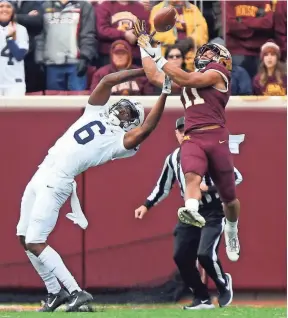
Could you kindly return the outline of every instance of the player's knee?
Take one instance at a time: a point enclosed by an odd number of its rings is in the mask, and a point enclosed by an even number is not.
[[[27,243],[26,241],[26,246],[28,251],[29,251],[33,254],[37,256],[41,254],[42,248],[41,250],[41,245],[37,243]]]
[[[202,178],[201,176],[197,174],[192,172],[189,172],[185,174],[185,180],[186,186],[192,185],[193,186],[197,186],[197,185],[199,186],[201,182]]]
[[[27,250],[26,244],[25,241],[25,236],[19,236],[19,241],[21,245],[22,245],[25,250]]]
[[[226,200],[228,201],[224,202],[224,206],[229,209],[238,207],[239,205],[240,207],[240,201],[236,198],[235,198],[231,200]]]

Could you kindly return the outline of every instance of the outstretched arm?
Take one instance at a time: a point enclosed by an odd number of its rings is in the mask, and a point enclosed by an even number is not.
[[[155,69],[161,69],[170,77],[172,81],[179,85],[181,87],[187,87],[198,88],[216,85],[223,82],[222,76],[217,72],[207,72],[203,73],[197,72],[188,73],[177,67],[171,62],[167,61],[164,57],[162,57],[161,51],[159,46],[156,48],[152,48],[150,41],[151,39],[149,35],[145,33],[141,33],[138,38],[138,44],[140,48],[142,59],[145,63],[149,63],[149,71],[143,62],[145,72],[151,71],[152,67],[151,62],[147,62],[149,58],[156,62],[155,68],[152,74],[146,77],[156,76],[154,81],[159,81],[160,76],[155,73]]]
[[[158,70],[156,65],[154,61],[149,57],[146,57],[142,59],[142,63],[146,76],[151,84],[152,84],[160,88],[162,87],[164,81],[165,75],[165,73]]]
[[[175,68],[175,67],[171,62],[165,60],[166,62],[162,68],[165,73],[166,74],[170,76],[172,80],[180,86],[182,87],[203,88],[201,87],[213,86],[223,81],[222,77],[219,73],[212,71],[202,73],[198,72],[196,72],[188,73],[179,68]]]
[[[93,91],[89,98],[88,103],[91,105],[103,106],[107,103],[110,97],[111,93],[112,87],[121,83],[131,80],[131,79],[145,75],[143,68],[139,69],[134,69],[121,71],[114,73],[109,74],[103,77],[103,78],[96,87]]]
[[[156,86],[161,88],[163,85],[164,80],[165,76],[165,73],[158,70],[155,62],[149,57],[145,57],[143,58],[142,59],[142,64],[146,75],[150,83],[151,83]],[[175,83],[172,82],[171,86],[172,92],[176,92],[179,91],[180,87]]]
[[[125,133],[124,140],[124,147],[127,149],[133,149],[143,142],[151,133],[156,127],[162,115],[165,106],[167,95],[171,93],[171,83],[170,79],[166,76],[164,82],[162,92],[157,102],[148,115],[142,126],[135,128],[130,131]]]

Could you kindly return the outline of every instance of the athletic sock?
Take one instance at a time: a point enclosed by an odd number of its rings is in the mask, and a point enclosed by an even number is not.
[[[189,209],[193,209],[191,210],[198,212],[199,208],[199,201],[196,199],[190,198],[186,200],[185,203],[185,207]]]
[[[233,232],[237,232],[238,230],[238,220],[235,222],[228,221],[226,217],[225,231],[226,230],[227,231]]]
[[[81,289],[72,275],[66,267],[62,259],[58,253],[52,248],[48,245],[42,252],[39,256],[39,258],[44,265],[57,277],[59,281],[63,283],[63,284],[69,292],[70,294],[74,291],[81,291]]]
[[[25,251],[28,257],[34,268],[39,275],[42,279],[47,289],[48,293],[56,294],[61,290],[61,286],[58,281],[56,277],[39,259],[39,258],[29,251]]]

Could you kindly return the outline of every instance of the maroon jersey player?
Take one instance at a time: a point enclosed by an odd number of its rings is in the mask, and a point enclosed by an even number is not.
[[[142,62],[146,75],[151,82],[158,86],[162,85],[166,73],[176,85],[182,87],[181,100],[185,108],[185,134],[184,141],[181,147],[181,163],[186,182],[185,197],[185,207],[179,209],[178,215],[181,220],[201,227],[205,225],[205,221],[198,212],[199,202],[201,196],[200,183],[207,170],[212,178],[223,202],[226,219],[225,231],[226,251],[230,260],[237,261],[239,257],[240,249],[237,226],[240,209],[240,204],[236,196],[232,157],[229,148],[229,133],[225,125],[225,110],[230,94],[230,72],[232,68],[232,61],[230,53],[225,47],[218,44],[206,44],[199,48],[196,54],[195,61],[196,72],[188,73],[170,63],[161,56],[160,47],[152,48],[144,29],[138,36],[138,44],[141,48]],[[158,70],[162,69],[164,73]]]

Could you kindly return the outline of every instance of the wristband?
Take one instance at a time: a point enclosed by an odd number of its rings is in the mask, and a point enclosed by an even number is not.
[[[141,47],[140,46],[141,59],[142,59],[146,57],[150,57],[150,55]]]
[[[146,201],[143,205],[148,209],[146,210],[148,210],[153,207],[153,203],[151,201],[147,200]]]
[[[158,69],[162,69],[164,66],[168,61],[163,57],[161,57],[156,63],[156,64],[158,68]]]

